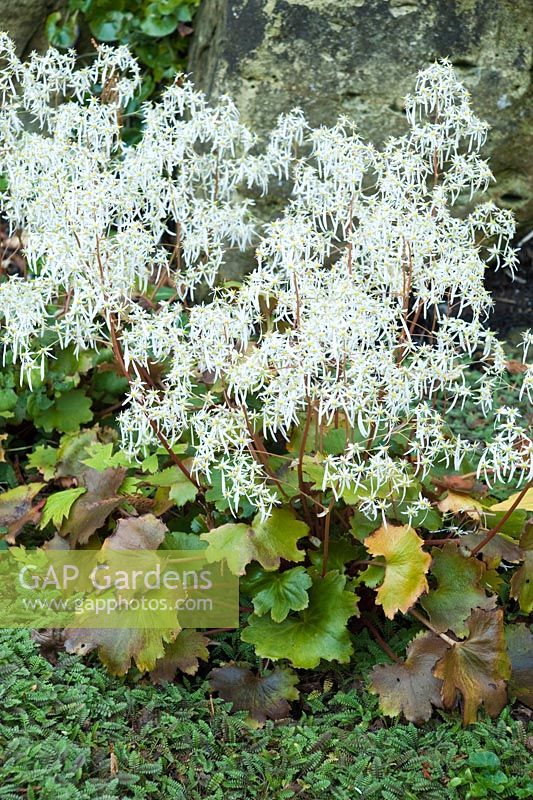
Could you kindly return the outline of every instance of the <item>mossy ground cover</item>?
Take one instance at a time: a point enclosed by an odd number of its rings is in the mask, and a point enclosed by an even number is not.
[[[54,665],[40,655],[28,632],[4,630],[0,635],[0,700],[3,710],[0,728],[0,800],[24,797],[34,800],[58,800],[124,798],[239,800],[283,800],[291,798],[350,800],[357,797],[411,800],[441,798],[529,798],[532,794],[531,752],[533,728],[507,709],[494,721],[483,720],[463,730],[457,717],[442,716],[422,728],[389,722],[378,714],[376,699],[351,679],[338,689],[326,682],[324,690],[307,695],[296,717],[254,730],[245,723],[243,714],[231,714],[229,705],[209,695],[205,684],[200,681],[172,683],[156,688],[140,679],[111,678],[96,661],[85,663],[63,653]]]

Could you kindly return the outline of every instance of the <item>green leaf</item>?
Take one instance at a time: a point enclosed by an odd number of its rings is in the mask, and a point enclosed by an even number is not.
[[[125,14],[117,10],[109,10],[104,15],[95,17],[90,20],[89,25],[92,34],[99,40],[105,42],[110,42],[118,40],[122,33],[127,18]]]
[[[280,659],[287,659],[296,667],[314,669],[321,660],[348,662],[352,653],[352,646],[346,625],[349,618],[356,614],[356,599],[353,593],[345,590],[346,581],[345,577],[336,572],[330,572],[323,578],[317,575],[313,576],[313,584],[309,592],[309,606],[297,615],[290,615],[282,623],[277,623],[269,617],[252,615],[248,621],[250,625],[242,631],[241,640],[254,645],[257,655],[263,658]]]
[[[248,575],[243,588],[251,594],[256,616],[261,616],[270,611],[272,619],[276,622],[282,622],[291,610],[296,611],[302,610],[308,606],[309,600],[307,590],[312,586],[312,580],[304,567],[296,567],[284,572],[265,572],[255,565]]]
[[[418,724],[427,721],[431,716],[433,707],[442,708],[441,691],[442,682],[434,676],[433,669],[437,661],[441,658],[447,647],[446,643],[436,635],[430,632],[421,632],[410,643],[407,649],[407,657],[404,662],[374,666],[371,676],[371,692],[379,694],[381,711],[388,716],[397,716],[403,713],[407,720]]]
[[[74,389],[58,396],[45,408],[39,408],[36,404],[31,407],[31,416],[36,426],[47,432],[57,431],[67,433],[78,431],[81,424],[90,422],[93,416],[91,410],[91,400],[82,389]]]
[[[59,452],[56,448],[40,445],[33,450],[33,451],[28,458],[28,466],[36,469],[40,471],[46,481],[52,480],[55,473],[55,468],[57,463]]]
[[[174,32],[178,26],[179,19],[177,14],[161,14],[157,3],[151,3],[146,10],[146,18],[142,21],[140,26],[143,33],[151,37],[162,37],[167,36]]]
[[[173,501],[176,506],[181,507],[188,502],[192,502],[196,497],[198,492],[197,488],[183,473],[178,466],[175,465],[145,479],[150,486],[169,487],[169,498]]]
[[[95,442],[89,446],[87,450],[88,454],[82,461],[82,463],[98,471],[104,471],[109,468],[116,467],[127,467],[131,466],[130,462],[123,453],[119,451],[113,454],[113,448],[114,446],[112,442],[107,443]]]
[[[79,35],[79,28],[77,24],[77,15],[68,16],[64,21],[60,12],[57,11],[50,14],[46,19],[45,28],[46,33],[49,43],[54,47],[61,49],[67,49],[73,47],[76,42]]]
[[[377,592],[377,602],[382,605],[386,616],[392,620],[397,611],[407,612],[422,593],[428,589],[426,575],[432,558],[422,550],[423,541],[410,526],[390,526],[380,528],[364,541],[369,553],[375,556],[383,556],[385,560],[385,576],[382,584]]]
[[[358,555],[358,550],[353,544],[345,539],[332,539],[329,544],[328,561],[328,571],[337,570],[342,573],[345,572],[346,565],[350,562],[356,560]],[[318,571],[322,573],[323,561],[323,546],[319,550],[313,551],[309,551],[308,555],[311,562]]]
[[[48,497],[43,508],[40,526],[42,529],[51,521],[58,529],[66,517],[68,517],[71,508],[76,499],[87,491],[86,487],[78,487],[54,493]]]
[[[254,560],[258,561],[266,570],[274,570],[279,567],[281,558],[289,561],[298,562],[304,559],[304,551],[297,549],[297,541],[308,533],[308,525],[295,519],[291,512],[285,509],[274,509],[270,517],[262,522],[259,513],[254,519],[251,526],[243,523],[228,523],[201,535],[200,538],[209,544],[205,554],[209,563],[226,560],[229,568],[235,575],[243,575],[247,564]]]
[[[432,552],[433,562],[430,573],[437,579],[437,588],[421,599],[421,605],[427,613],[433,626],[440,632],[451,630],[459,637],[465,636],[467,632],[466,621],[473,609],[478,608],[488,610],[495,607],[495,597],[488,598],[480,583],[485,567],[478,559],[465,557],[458,551],[458,547],[452,543],[448,543],[442,549],[434,548]]]
[[[208,676],[212,690],[218,692],[223,699],[232,703],[234,711],[247,710],[251,718],[260,725],[264,724],[267,718],[277,720],[289,716],[290,710],[288,700],[298,700],[299,692],[295,687],[298,682],[298,677],[288,669],[278,669],[259,676],[246,668],[231,663],[220,668],[213,669]]]
[[[451,708],[456,704],[458,693],[462,698],[464,725],[475,722],[479,706],[483,703],[488,714],[493,716],[499,713],[506,703],[507,695],[505,682],[510,676],[511,667],[505,644],[503,625],[503,611],[500,609],[490,612],[479,610],[474,611],[468,621],[467,626],[469,634],[468,638],[451,646],[437,663],[434,672],[435,676],[443,681],[441,693],[445,708]]]
[[[172,550],[205,550],[207,547],[207,543],[201,540],[197,534],[178,531],[171,531],[166,534],[163,542],[161,545],[161,549]]]

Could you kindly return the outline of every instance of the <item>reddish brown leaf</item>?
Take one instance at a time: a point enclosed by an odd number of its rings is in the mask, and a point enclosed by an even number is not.
[[[102,550],[156,550],[163,541],[168,530],[166,526],[152,514],[146,514],[140,517],[133,517],[119,520],[114,533],[103,542]]]
[[[108,517],[124,499],[117,492],[127,471],[122,468],[112,468],[101,471],[85,467],[79,477],[79,484],[86,487],[87,492],[78,499],[74,504],[68,518],[61,527],[60,534],[64,537],[69,536],[72,546],[85,544],[96,531],[104,524]]]
[[[469,634],[468,638],[450,647],[436,664],[434,675],[443,681],[442,690],[442,700],[446,708],[452,708],[456,703],[459,695],[462,699],[463,713],[463,721],[466,726],[475,721],[479,707],[482,703],[488,713],[494,716],[500,712],[507,700],[506,681],[510,675],[510,663],[505,644],[503,624],[503,611],[499,609],[490,612],[479,610],[473,612],[467,623]]]
[[[433,706],[442,708],[441,691],[442,681],[436,678],[433,673],[436,662],[442,657],[448,646],[441,638],[430,632],[422,632],[413,639],[407,648],[407,657],[404,662],[387,665],[378,665],[373,668],[371,679],[371,691],[379,694],[380,708],[385,715],[396,716],[401,713],[411,722],[420,723],[428,720],[431,716]]]
[[[432,481],[437,487],[457,492],[470,493],[476,485],[476,479],[475,475],[445,475],[438,478],[433,478]]]
[[[248,669],[231,663],[221,668],[216,668],[211,671],[208,676],[212,690],[217,691],[223,699],[233,703],[233,711],[244,710],[249,712],[251,718],[261,725],[268,719],[280,719],[288,716],[290,709],[288,701],[298,699],[299,693],[295,686],[299,680],[290,670],[282,669],[277,669],[262,676],[254,673]]]
[[[526,372],[528,368],[528,365],[518,360],[511,359],[506,362],[505,366],[508,373],[512,375],[516,375],[521,374]]]

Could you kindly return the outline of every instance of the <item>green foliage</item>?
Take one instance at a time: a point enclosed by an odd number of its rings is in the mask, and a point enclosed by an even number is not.
[[[64,519],[68,517],[72,506],[76,499],[87,491],[86,487],[79,487],[57,492],[53,494],[47,499],[43,509],[40,525],[44,528],[51,521],[55,527],[59,528]]]
[[[128,110],[129,114],[135,110],[139,103],[151,95],[158,84],[164,81],[168,81],[185,68],[189,37],[192,31],[191,22],[200,0],[109,0],[68,0],[66,8],[51,13],[47,20],[46,31],[50,44],[61,49],[74,47],[85,28],[99,42],[127,45],[144,68],[143,86],[139,95]]]
[[[526,746],[531,730],[505,712],[495,721],[484,720],[462,731],[454,720],[435,721],[420,729],[410,724],[386,724],[377,716],[375,698],[354,689],[319,689],[304,701],[301,718],[253,730],[244,722],[245,711],[229,715],[230,704],[215,696],[206,703],[206,685],[189,679],[155,688],[137,679],[113,678],[100,668],[82,662],[76,657],[61,654],[55,667],[38,654],[26,631],[0,631],[0,702],[3,707],[0,724],[0,797],[4,800],[25,796],[40,800],[100,800],[104,798],[154,800],[176,798],[186,800],[286,800],[291,798],[351,800],[360,796],[375,800],[464,800],[475,797],[526,799],[532,795],[531,755]],[[119,768],[111,773],[110,744]],[[486,795],[478,794],[485,784]]]
[[[242,633],[243,640],[253,644],[258,655],[275,660],[286,659],[296,667],[311,668],[318,666],[321,658],[331,661],[348,662],[353,649],[346,623],[356,612],[356,599],[353,593],[345,589],[346,579],[336,572],[332,572],[323,577],[313,573],[313,584],[309,592],[309,604],[299,615],[291,615],[278,624],[272,617],[252,615],[249,620],[249,625]]]

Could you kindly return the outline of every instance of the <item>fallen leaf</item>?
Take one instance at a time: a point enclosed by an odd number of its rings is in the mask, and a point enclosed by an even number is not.
[[[192,629],[185,629],[180,631],[174,641],[165,645],[163,657],[159,658],[150,673],[151,681],[157,685],[174,680],[178,670],[189,675],[194,675],[199,669],[199,659],[207,661],[209,657],[207,646],[210,640],[202,634]]]
[[[208,676],[212,690],[218,692],[223,699],[232,703],[234,711],[246,710],[251,718],[259,724],[264,724],[267,718],[277,720],[289,716],[290,708],[288,700],[298,700],[299,692],[295,687],[298,682],[298,678],[292,671],[285,669],[277,669],[263,675],[256,674],[249,669],[232,664],[213,669]]]
[[[364,544],[370,554],[374,556],[383,556],[385,560],[385,574],[383,582],[377,592],[376,601],[382,605],[386,616],[391,620],[398,611],[405,613],[429,587],[425,576],[431,562],[431,556],[422,550],[423,541],[410,526],[392,526],[382,527],[365,539]]]
[[[402,713],[408,721],[419,724],[428,720],[431,716],[433,707],[442,708],[441,690],[442,682],[434,676],[433,669],[437,661],[441,658],[448,646],[441,638],[430,632],[420,632],[410,643],[407,649],[407,658],[403,662],[384,665],[378,665],[373,668],[371,675],[371,691],[378,694],[381,711],[388,716],[397,716]]]
[[[480,580],[485,569],[484,565],[478,559],[462,556],[454,544],[448,543],[442,549],[434,548],[432,552],[433,562],[430,573],[437,579],[437,586],[421,599],[420,603],[428,615],[433,626],[441,633],[451,629],[459,638],[468,634],[465,622],[474,608],[493,609],[497,598],[487,596],[480,584]]]
[[[510,675],[511,667],[505,644],[503,624],[503,611],[499,609],[492,611],[474,610],[467,623],[468,638],[451,646],[437,663],[433,674],[443,682],[441,695],[445,708],[452,708],[460,695],[462,699],[463,713],[463,721],[465,725],[475,722],[479,707],[482,703],[489,715],[494,716],[500,712],[505,705],[507,700],[506,681]]]

